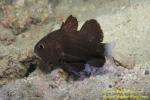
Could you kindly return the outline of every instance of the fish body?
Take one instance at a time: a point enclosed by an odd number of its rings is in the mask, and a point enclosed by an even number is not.
[[[60,65],[64,66],[62,68],[67,71],[70,72],[75,72],[75,73],[84,69],[84,64],[88,63],[92,65],[92,66],[95,65],[95,67],[101,67],[104,65],[105,61],[105,56],[106,52],[105,52],[108,47],[109,46],[104,43],[102,43],[103,39],[103,32],[99,24],[96,20],[92,19],[85,22],[79,31],[77,30],[78,26],[78,22],[76,18],[71,15],[71,16],[68,17],[66,21],[62,23],[61,28],[57,30],[50,33],[39,41],[36,45],[34,49],[34,51],[42,60],[45,64],[45,65],[51,67],[48,65]]]

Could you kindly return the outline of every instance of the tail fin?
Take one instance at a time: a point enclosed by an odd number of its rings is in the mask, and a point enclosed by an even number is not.
[[[115,42],[110,42],[112,43],[100,43],[98,46],[97,51],[99,54],[99,55],[108,57],[112,57],[112,50],[115,46]]]
[[[110,42],[112,43],[105,43],[104,47],[105,51],[104,49],[104,55],[108,57],[112,57],[112,51],[115,46],[116,43],[114,42]]]

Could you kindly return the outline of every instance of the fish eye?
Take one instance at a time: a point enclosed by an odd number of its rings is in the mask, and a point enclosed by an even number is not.
[[[44,49],[44,45],[43,44],[39,44],[38,47],[40,49]]]

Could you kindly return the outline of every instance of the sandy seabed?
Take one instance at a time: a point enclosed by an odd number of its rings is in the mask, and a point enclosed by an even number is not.
[[[11,0],[14,2],[8,2],[0,1],[0,100],[106,100],[107,95],[110,98],[116,94],[120,96],[124,93],[126,96],[131,95],[131,98],[142,98],[139,100],[150,99],[150,78],[149,74],[150,68],[150,50],[149,52],[150,44],[149,46],[150,41],[149,37],[150,23],[149,24],[150,16],[150,1],[148,0],[45,0],[41,1],[31,0]],[[112,72],[107,74],[90,77],[82,81],[66,81],[67,74],[60,69],[55,70],[50,73],[45,73],[40,70],[37,63],[34,58],[34,54],[33,50],[36,43],[44,36],[50,32],[54,30],[59,28],[61,24],[70,14],[76,16],[79,22],[80,27],[86,20],[91,19],[95,19],[99,22],[104,33],[104,42],[115,42],[115,46],[113,50],[113,56],[120,64],[113,70],[114,67],[109,60],[107,61],[106,68],[110,68]],[[31,64],[37,66],[35,70],[26,77],[26,74]],[[114,97],[117,98],[111,100],[118,100],[122,97]],[[124,100],[129,100],[129,99],[123,99]],[[134,99],[130,99],[131,100],[136,100]]]

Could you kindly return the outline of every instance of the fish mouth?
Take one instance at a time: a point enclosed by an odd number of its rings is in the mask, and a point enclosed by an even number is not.
[[[41,56],[40,58],[37,53],[34,53],[33,56],[35,56],[37,58],[41,60]]]
[[[34,56],[41,61],[41,64],[45,66],[53,67],[54,65],[50,62],[47,60],[42,58],[36,53],[34,53]]]

